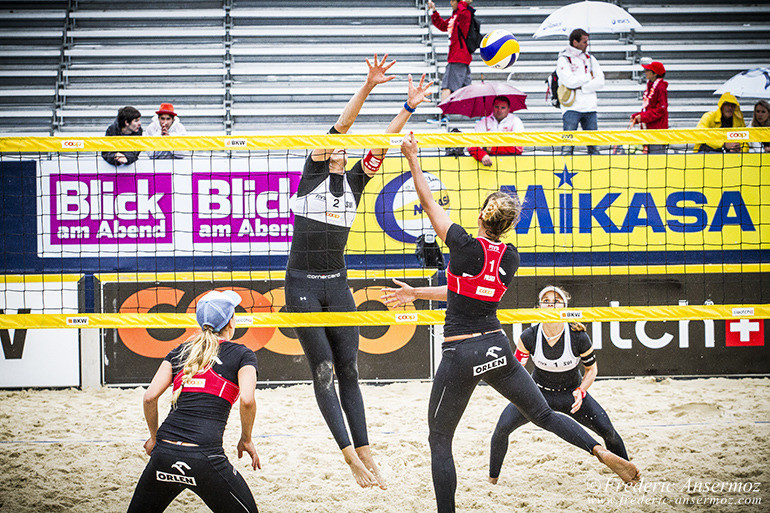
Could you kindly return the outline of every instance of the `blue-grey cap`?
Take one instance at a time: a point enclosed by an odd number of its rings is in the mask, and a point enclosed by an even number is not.
[[[241,299],[240,295],[234,291],[230,290],[224,292],[216,291],[210,291],[198,301],[196,309],[197,322],[202,328],[207,325],[211,326],[215,332],[221,331],[228,323],[235,313],[235,307],[240,303]]]

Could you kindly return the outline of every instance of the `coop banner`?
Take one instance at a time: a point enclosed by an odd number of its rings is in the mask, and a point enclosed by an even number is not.
[[[0,340],[2,344],[2,354],[0,358],[0,388],[29,387],[67,387],[80,385],[79,336],[78,329],[0,329]],[[40,276],[3,276],[0,282],[0,314],[15,314],[78,313],[78,276],[62,276],[61,280],[44,279]]]
[[[252,313],[285,311],[283,280],[270,279],[223,283],[197,282],[192,279],[167,283],[119,281],[100,283],[102,311],[106,313],[193,313],[198,300],[211,289],[234,290],[242,297],[236,313]],[[396,322],[390,326],[360,327],[358,364],[361,380],[430,379],[430,357],[429,326],[400,325]],[[105,329],[104,338],[105,354],[104,373],[106,384],[140,384],[149,382],[161,360],[172,349],[196,333],[195,329],[158,328]],[[310,370],[293,328],[238,327],[233,340],[254,350],[259,358],[259,382],[290,382],[311,380]],[[380,300],[382,287],[393,285],[390,278],[350,278],[348,283],[359,311],[390,309]],[[408,314],[409,310],[428,308],[427,301],[418,301],[402,313]],[[409,277],[409,281],[417,286],[430,284],[430,279]]]
[[[770,374],[770,324],[767,319],[756,318],[743,307],[733,320],[687,320],[664,322],[654,320],[627,322],[586,323],[586,328],[596,351],[600,376],[691,375],[735,375]],[[706,274],[673,272],[665,275],[648,275],[576,276],[549,278],[529,276],[517,276],[501,302],[500,308],[530,308],[535,305],[539,291],[547,285],[556,284],[571,294],[570,310],[576,313],[575,320],[580,321],[580,307],[614,306],[673,305],[685,303],[692,305],[708,304],[718,298],[726,304],[759,304],[767,302],[767,295],[762,293],[762,285],[767,286],[767,277],[760,273]],[[524,326],[519,324],[508,327],[512,340],[516,341]]]

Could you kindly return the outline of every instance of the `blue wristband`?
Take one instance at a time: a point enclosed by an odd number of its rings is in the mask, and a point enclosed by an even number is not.
[[[409,103],[405,101],[404,106],[403,106],[406,111],[410,113],[414,113],[416,110],[416,108],[412,108],[407,104]]]

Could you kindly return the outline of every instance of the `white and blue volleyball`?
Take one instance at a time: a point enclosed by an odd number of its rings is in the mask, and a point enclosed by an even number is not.
[[[494,30],[486,35],[483,39],[480,46],[480,54],[482,59],[488,66],[500,69],[507,68],[515,63],[520,53],[520,46],[518,41],[510,32],[503,30]]]

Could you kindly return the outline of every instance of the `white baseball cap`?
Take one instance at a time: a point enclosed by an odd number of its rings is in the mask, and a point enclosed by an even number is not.
[[[228,323],[235,313],[235,308],[241,301],[240,295],[233,290],[223,291],[211,291],[204,295],[198,302],[196,308],[196,313],[197,321],[202,328],[207,325],[211,326],[215,332],[221,331]]]

